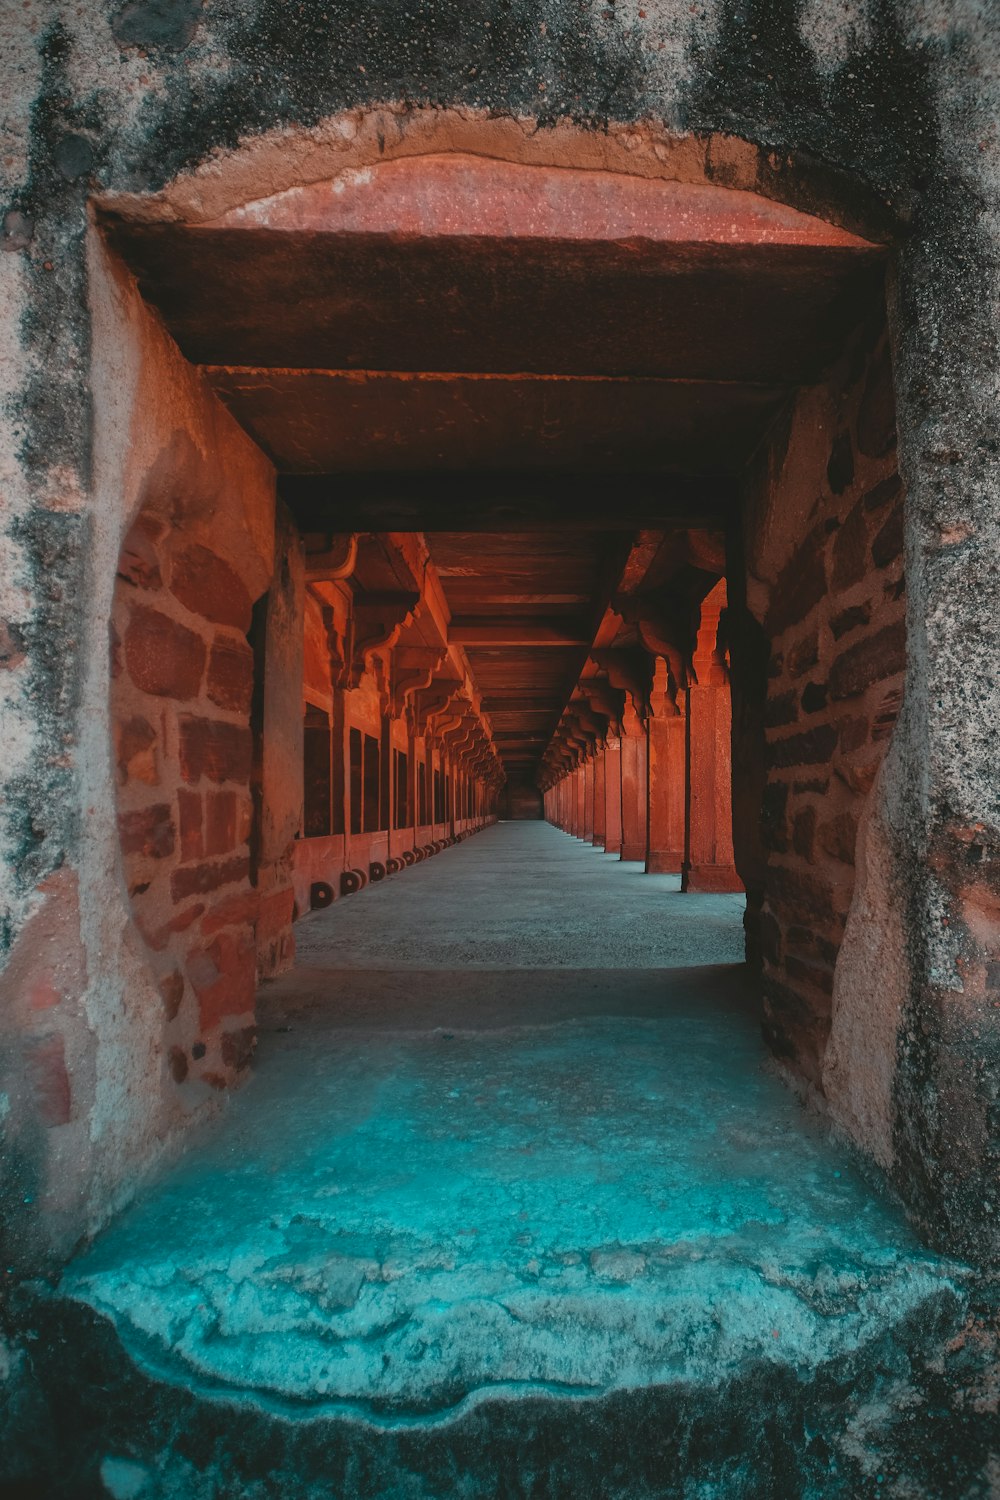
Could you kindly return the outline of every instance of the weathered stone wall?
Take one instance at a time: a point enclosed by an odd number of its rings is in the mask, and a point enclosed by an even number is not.
[[[884,331],[870,353],[871,328],[859,333],[825,385],[801,392],[762,455],[744,506],[744,549],[748,573],[747,600],[770,645],[763,722],[766,744],[760,834],[766,857],[760,937],[764,968],[765,1031],[774,1050],[820,1089],[830,1028],[834,974],[854,889],[858,831],[901,704],[905,658],[902,489],[895,463],[896,435],[890,357]]]
[[[254,652],[249,642],[254,604],[269,583],[274,555],[265,538],[274,515],[274,477],[268,465],[174,353],[151,341],[144,372],[147,391],[160,392],[173,376],[186,381],[192,413],[179,412],[173,402],[159,428],[159,457],[141,482],[140,508],[121,546],[112,614],[112,728],[118,788],[118,826],[127,894],[162,1001],[163,1050],[174,1084],[221,1086],[250,1061],[261,897],[249,865],[255,816],[251,789],[256,751],[249,717],[255,694]],[[242,534],[250,510],[261,548],[246,549]],[[131,314],[140,331],[151,320],[143,307],[133,301]],[[281,714],[271,714],[273,729],[280,734]],[[268,608],[265,630],[270,633],[273,610]]]
[[[10,1015],[25,1001],[27,955],[57,943],[78,1031],[99,1036],[91,1126],[43,1125],[87,1185],[74,1210],[83,1224],[107,1212],[134,1164],[155,1157],[167,1127],[149,1103],[148,1078],[159,1076],[159,1011],[144,1031],[140,956],[125,958],[126,896],[109,902],[119,855],[107,829],[112,779],[107,741],[106,633],[119,542],[121,450],[130,442],[135,373],[127,349],[109,352],[96,330],[109,296],[87,255],[91,197],[172,189],[150,212],[200,214],[394,152],[454,148],[750,187],[898,242],[890,314],[906,499],[907,668],[905,700],[862,837],[865,852],[834,985],[834,1039],[847,1067],[852,1053],[846,953],[861,951],[852,923],[868,936],[855,1010],[878,1008],[889,1077],[881,1093],[837,1091],[860,1139],[876,1141],[921,1222],[937,1235],[983,1257],[997,1249],[992,1201],[999,1050],[995,966],[1000,948],[1000,832],[995,763],[1000,622],[995,606],[1000,535],[994,432],[1000,374],[996,216],[1000,195],[997,46],[990,7],[973,0],[821,6],[801,0],[605,3],[367,5],[341,0],[246,0],[235,7],[132,0],[127,5],[11,8],[7,26],[0,374],[0,476],[4,497],[0,603],[5,745],[0,843]],[[64,1111],[59,1061],[39,1063],[54,1118]],[[67,1029],[68,1072],[87,1084]],[[68,898],[80,889],[79,922]]]

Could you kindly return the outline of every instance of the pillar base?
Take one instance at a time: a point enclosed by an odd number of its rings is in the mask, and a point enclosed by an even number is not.
[[[711,893],[743,893],[744,887],[733,865],[713,865],[703,864],[690,866],[683,871],[682,890]]]
[[[681,873],[683,866],[683,855],[681,851],[659,850],[650,850],[646,857],[645,864],[646,873],[667,873],[674,874]]]
[[[646,855],[645,845],[636,845],[632,846],[622,843],[620,857],[624,861],[629,861],[644,862]]]

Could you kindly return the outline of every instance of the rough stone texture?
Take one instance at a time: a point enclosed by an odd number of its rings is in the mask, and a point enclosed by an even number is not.
[[[770,647],[766,682],[758,679],[766,765],[764,853],[751,880],[777,935],[764,957],[766,1032],[774,1050],[813,1086],[825,1089],[825,1073],[840,1104],[845,1091],[865,1091],[872,1071],[880,1068],[871,1034],[865,1046],[828,1054],[835,972],[854,890],[858,830],[901,703],[906,654],[902,560],[897,549],[875,546],[886,527],[902,526],[903,496],[895,471],[894,443],[882,438],[879,458],[866,457],[858,434],[875,371],[883,369],[885,344],[876,309],[823,386],[802,392],[752,475],[743,514],[749,604]],[[891,1128],[891,1104],[886,1098],[882,1126],[848,1115],[846,1121],[884,1163],[884,1133]],[[897,1037],[888,1027],[878,1045],[892,1055]],[[891,384],[882,401],[892,407]]]
[[[309,920],[309,966],[268,986],[256,1081],[190,1152],[34,1302],[44,1345],[35,1365],[54,1412],[51,1494],[136,1493],[153,1499],[266,1495],[367,1500],[374,1495],[608,1497],[903,1497],[938,1500],[987,1495],[998,1429],[988,1370],[996,1341],[988,1307],[975,1308],[968,1269],[920,1247],[899,1213],[768,1069],[739,966],[717,963],[740,949],[740,898],[680,895],[675,876],[648,876],[537,821],[505,824],[367,897],[380,923],[359,924],[351,901]],[[536,893],[563,893],[543,912],[549,967],[539,969],[531,899],[507,906],[510,866],[534,871]],[[653,890],[672,944],[654,954],[635,941],[634,893]],[[65,1338],[86,1354],[89,1380],[74,1382],[58,1352]],[[443,906],[451,910],[452,948],[433,919]],[[386,928],[401,935],[388,957],[378,936]]]

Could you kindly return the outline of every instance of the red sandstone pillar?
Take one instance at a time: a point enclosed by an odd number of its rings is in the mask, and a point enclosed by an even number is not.
[[[576,767],[574,774],[576,785],[576,796],[575,815],[573,831],[576,837],[582,838],[586,819],[586,780],[584,767],[582,763]]]
[[[622,839],[621,848],[621,860],[644,860],[646,852],[646,736],[642,722],[634,706],[629,702],[625,708],[621,746]]]
[[[608,739],[605,752],[605,848],[608,853],[621,855],[622,831],[621,766],[621,740],[617,735]]]
[[[735,870],[732,833],[731,711],[730,690],[725,664],[717,646],[719,616],[726,603],[725,582],[721,580],[704,601],[693,664],[695,681],[688,691],[688,793],[686,847],[682,886],[684,890],[719,891],[739,891],[744,889]]]
[[[588,757],[583,766],[584,788],[584,820],[582,832],[583,839],[588,842],[593,842],[594,822],[595,790],[595,763],[593,757]]]
[[[685,849],[686,736],[684,716],[679,711],[670,687],[668,664],[663,657],[656,657],[647,729],[648,745],[647,840],[645,869],[649,873],[676,873],[682,871]]]
[[[604,745],[599,745],[594,761],[594,787],[592,840],[595,846],[603,847],[605,842],[606,826],[606,793],[605,786],[606,764],[606,753]]]

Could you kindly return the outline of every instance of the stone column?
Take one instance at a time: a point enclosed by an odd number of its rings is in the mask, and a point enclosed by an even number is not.
[[[606,831],[606,755],[605,748],[602,743],[597,749],[594,761],[594,792],[592,840],[595,846],[604,848]]]
[[[646,852],[646,810],[647,752],[645,728],[634,705],[630,702],[625,707],[621,745],[621,792],[622,826],[621,860],[644,860]]]
[[[582,839],[587,842],[593,842],[594,822],[595,790],[595,761],[592,755],[585,760],[583,768],[584,788],[584,801]]]
[[[621,756],[621,738],[617,735],[608,738],[605,751],[605,849],[609,853],[621,855],[622,833]]]
[[[686,843],[682,885],[684,890],[719,891],[739,891],[743,889],[735,868],[732,831],[731,705],[727,670],[717,647],[719,617],[726,600],[724,581],[704,601],[693,666],[695,680],[688,690],[688,798]]]
[[[646,873],[679,873],[682,869],[685,851],[686,747],[684,715],[678,709],[676,683],[672,691],[668,665],[663,657],[656,657],[647,730],[648,771]]]

